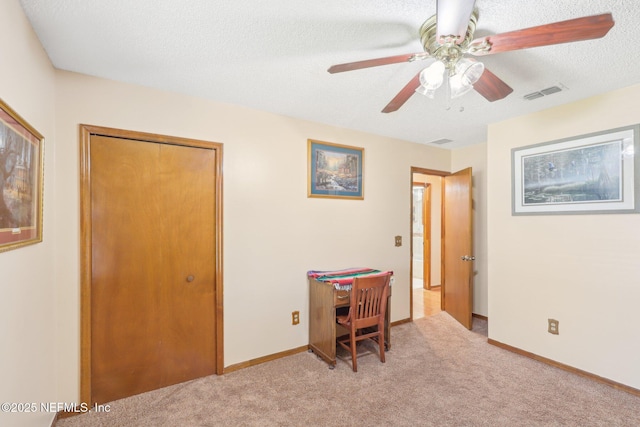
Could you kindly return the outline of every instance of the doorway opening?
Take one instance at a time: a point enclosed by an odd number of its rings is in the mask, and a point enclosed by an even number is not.
[[[412,304],[412,320],[433,315],[439,313],[442,309],[441,289],[442,273],[442,175],[433,175],[433,171],[428,171],[415,168],[412,171],[412,205],[411,238]]]
[[[411,280],[410,305],[410,315],[412,320],[418,316],[417,308],[421,298],[414,298],[414,293],[422,292],[423,296],[440,284],[440,311],[445,311],[465,327],[471,330],[472,324],[473,290],[473,266],[472,262],[475,258],[472,253],[473,244],[472,240],[473,230],[472,169],[468,168],[452,173],[411,167],[412,207],[410,250],[411,257],[410,268]],[[424,273],[426,267],[414,267],[414,263],[418,265],[421,252],[423,262],[429,262],[428,275],[425,281]],[[414,209],[414,192],[417,200],[421,198],[423,207]],[[423,274],[422,280],[418,275],[418,283],[422,282],[422,288],[413,286],[416,277],[422,270]],[[434,216],[440,215],[440,224],[434,223]],[[438,268],[440,272],[439,279],[433,277]],[[422,217],[412,213],[422,211]],[[433,242],[439,236],[440,240],[439,244]],[[438,303],[429,304],[437,309]],[[436,194],[436,189],[440,189],[440,195]],[[427,198],[431,202],[425,206]],[[423,307],[422,317],[426,313]],[[427,218],[431,219],[425,224]]]

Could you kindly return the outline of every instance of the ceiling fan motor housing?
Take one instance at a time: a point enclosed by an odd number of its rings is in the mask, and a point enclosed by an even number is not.
[[[475,7],[471,15],[464,40],[459,41],[450,37],[443,40],[437,40],[437,15],[432,16],[424,22],[420,29],[420,37],[424,50],[432,57],[443,62],[451,72],[454,69],[457,62],[467,51],[470,44],[473,39],[476,28],[479,15],[478,9]]]

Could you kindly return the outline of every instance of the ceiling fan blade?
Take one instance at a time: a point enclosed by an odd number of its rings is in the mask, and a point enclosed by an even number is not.
[[[478,56],[529,48],[598,38],[603,37],[614,25],[611,13],[579,18],[543,25],[476,39],[470,44],[469,53]],[[484,47],[488,44],[488,48]]]
[[[460,44],[465,38],[470,19],[474,9],[475,0],[438,0],[436,8],[437,37],[436,40],[443,45],[445,42],[440,40],[449,38],[457,44]]]
[[[406,54],[388,57],[379,58],[335,65],[332,66],[327,70],[330,74],[349,71],[360,69],[405,62],[412,62],[412,61],[425,59],[429,57],[428,52],[419,52],[421,53]]]
[[[493,102],[504,98],[514,90],[502,80],[486,68],[478,81],[473,85],[475,90],[481,95],[489,101]]]
[[[388,113],[396,111],[414,94],[416,89],[420,86],[420,73],[418,73],[385,107],[382,111],[384,113]]]

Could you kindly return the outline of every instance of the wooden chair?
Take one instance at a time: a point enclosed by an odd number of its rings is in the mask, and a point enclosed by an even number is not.
[[[357,372],[357,357],[356,346],[358,341],[370,339],[379,344],[380,361],[385,363],[385,343],[384,324],[391,273],[387,272],[382,274],[355,278],[352,285],[349,310],[347,314],[335,316],[337,323],[349,330],[349,337],[338,339],[338,344],[351,352],[353,372]]]

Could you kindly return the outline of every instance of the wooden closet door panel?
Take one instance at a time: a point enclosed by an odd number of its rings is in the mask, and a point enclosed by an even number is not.
[[[163,351],[161,357],[166,368],[165,385],[172,384],[215,373],[216,364],[215,285],[215,210],[216,152],[210,149],[172,145],[161,145],[160,194],[162,229],[161,259],[164,271],[160,297],[160,324],[163,329]]]
[[[91,142],[91,205],[92,219],[91,236],[92,240],[91,343],[92,397],[95,402],[104,402],[158,388],[160,383],[158,368],[161,341],[157,319],[159,315],[158,285],[163,275],[157,263],[159,255],[158,238],[160,213],[155,181],[158,174],[159,145],[116,138],[93,136]]]

